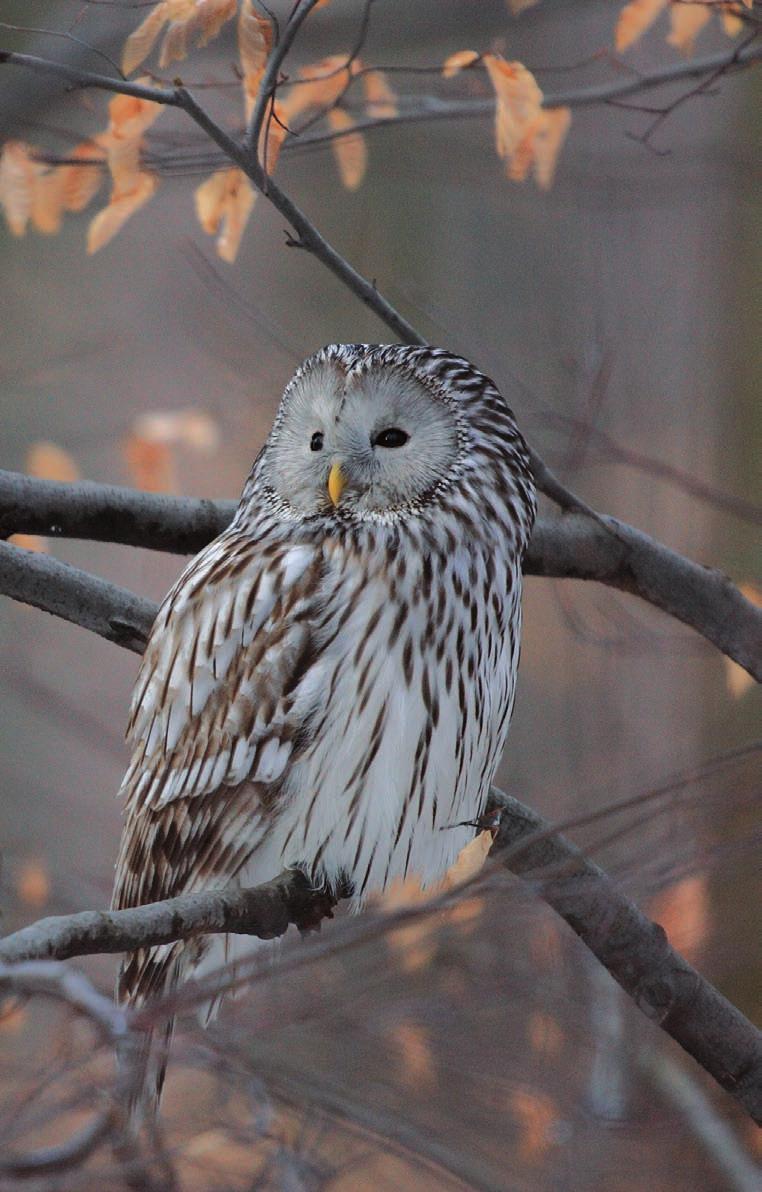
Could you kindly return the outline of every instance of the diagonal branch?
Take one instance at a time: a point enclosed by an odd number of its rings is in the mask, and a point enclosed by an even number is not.
[[[518,801],[493,788],[491,810],[500,816],[491,855],[511,872],[531,883],[535,891],[563,918],[643,1012],[684,1048],[757,1121],[762,1123],[762,1033],[671,946],[663,929],[645,916],[606,873],[539,816]],[[336,900],[310,888],[302,874],[291,870],[265,885],[245,890],[235,887],[180,897],[119,912],[90,912],[44,919],[0,941],[0,978],[33,961],[122,951],[189,938],[199,934],[226,931],[270,938],[284,934],[290,924],[313,927],[330,915]],[[380,917],[368,913],[354,931],[374,933],[439,909],[443,900],[435,899],[428,907],[414,906]],[[458,893],[444,895],[449,902]]]
[[[692,628],[762,681],[762,610],[751,603],[722,572],[694,563],[627,524],[593,512],[568,512],[556,519],[538,519],[524,564],[526,575],[593,580],[636,595]],[[93,539],[180,553],[195,553],[227,526],[235,509],[235,503],[162,496],[114,486],[89,483],[63,484],[0,471],[0,538],[18,532]],[[0,542],[0,592],[62,617],[139,652],[155,615],[155,606],[133,594],[52,559]]]

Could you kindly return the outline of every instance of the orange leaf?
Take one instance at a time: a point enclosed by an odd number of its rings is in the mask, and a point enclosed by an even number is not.
[[[49,547],[47,538],[38,535],[21,533],[17,533],[10,536],[9,540],[12,544],[35,553],[48,553]]]
[[[349,67],[347,55],[340,54],[330,56],[300,69],[298,79],[290,89],[281,106],[286,116],[286,123],[290,124],[295,118],[314,108],[330,108],[341,96],[347,87],[353,74],[361,68],[361,64],[356,59]]]
[[[720,16],[724,32],[731,38],[739,35],[742,31],[744,27],[744,22],[738,12],[736,6],[731,5],[723,6]]]
[[[435,1063],[427,1031],[421,1024],[409,1022],[397,1024],[389,1033],[392,1044],[399,1050],[403,1063],[403,1076],[406,1084],[411,1088],[418,1090],[429,1088],[435,1083]]]
[[[184,59],[187,55],[189,42],[194,41],[198,47],[202,47],[217,36],[224,24],[234,16],[237,10],[237,0],[165,0],[166,12],[169,25],[163,41],[158,65],[163,69],[173,61]]]
[[[461,71],[469,67],[476,62],[480,60],[481,55],[474,51],[470,50],[462,50],[454,53],[447,58],[443,64],[442,73],[445,78],[449,78],[453,77]]]
[[[19,141],[8,141],[3,147],[0,157],[0,203],[4,210],[7,223],[14,236],[23,236],[31,214],[36,163],[31,159],[29,146]]]
[[[615,47],[618,52],[622,52],[637,42],[656,20],[667,4],[669,0],[631,0],[619,13],[615,34]]]
[[[248,120],[273,43],[273,29],[270,21],[255,11],[251,0],[243,0],[239,14],[238,29],[238,42],[246,104],[246,116]]]
[[[362,76],[368,112],[372,116],[379,119],[395,118],[398,111],[397,98],[384,73],[380,70],[372,70]]]
[[[124,48],[122,62],[122,70],[125,75],[129,75],[135,68],[141,64],[151,51],[162,28],[169,18],[167,12],[168,4],[162,0],[148,15],[127,39]]]
[[[347,190],[354,191],[359,187],[365,174],[367,163],[367,151],[364,137],[356,132],[339,138],[331,142],[343,185]],[[354,121],[350,115],[341,109],[335,108],[328,112],[328,121],[333,131],[340,132],[354,126]]]
[[[87,253],[93,254],[108,243],[116,234],[130,217],[151,198],[157,187],[157,179],[152,174],[144,173],[139,175],[133,188],[128,191],[114,193],[107,207],[102,210],[94,217],[89,226],[87,240]]]
[[[59,167],[62,183],[62,201],[65,210],[75,212],[83,210],[88,204],[102,184],[103,176],[103,166],[98,164],[88,164],[78,165],[73,163]],[[97,159],[105,162],[102,150],[93,142],[86,141],[77,146],[69,155],[72,160],[81,159],[86,162],[92,162]]]
[[[123,448],[125,461],[130,479],[137,488],[154,492],[173,492],[177,490],[177,486],[172,448],[165,442],[152,441],[133,434],[126,441]]]
[[[246,224],[253,208],[256,196],[249,180],[237,166],[215,172],[198,187],[195,193],[196,212],[202,227],[209,235],[217,234],[216,248],[218,256],[230,264],[235,260]]]
[[[507,0],[507,3],[513,14],[515,16],[537,4],[540,0]]]
[[[554,1128],[557,1118],[554,1102],[547,1095],[525,1088],[517,1088],[510,1096],[510,1107],[519,1124],[521,1132],[519,1157],[526,1162],[532,1163],[541,1159],[547,1149],[554,1144]]]
[[[26,472],[31,476],[66,483],[73,483],[80,479],[80,472],[78,466],[68,452],[53,442],[44,440],[34,443],[28,450],[25,463]]]
[[[36,175],[33,190],[30,218],[36,229],[45,234],[54,234],[60,229],[63,209],[63,181],[59,169],[43,166]]]
[[[535,135],[542,123],[542,92],[532,74],[519,62],[509,63],[494,55],[484,55],[484,62],[496,93],[496,147],[499,156],[506,161],[508,176],[517,181],[525,179],[533,159]]]
[[[694,963],[702,946],[708,935],[711,924],[711,909],[706,875],[692,875],[675,882],[651,900],[649,911],[654,920],[662,925],[674,947]]]
[[[682,3],[672,4],[670,11],[671,30],[667,38],[667,42],[675,47],[686,56],[692,55],[697,35],[709,21],[711,16],[711,6],[707,3],[690,4]]]
[[[28,860],[22,865],[15,883],[18,896],[24,902],[31,906],[38,908],[44,905],[48,899],[50,891],[50,884],[46,868],[42,862],[37,860]]]
[[[569,108],[564,107],[544,110],[534,136],[534,171],[537,182],[541,189],[549,189],[553,181],[558,156],[568,133],[571,121],[571,113]]]
[[[743,697],[747,691],[756,685],[755,681],[748,671],[726,656],[724,662],[727,691],[735,700]],[[739,585],[739,590],[748,600],[758,606],[762,606],[762,589],[750,582],[746,582]]]

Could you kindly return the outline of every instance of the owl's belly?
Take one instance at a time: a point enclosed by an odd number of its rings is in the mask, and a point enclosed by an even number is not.
[[[482,609],[475,623],[467,602],[436,626],[425,600],[408,609],[400,626],[398,604],[389,602],[359,611],[351,648],[327,664],[334,667],[330,693],[312,744],[292,768],[272,844],[277,849],[281,866],[304,866],[316,879],[336,883],[345,874],[360,900],[395,880],[414,874],[425,886],[440,878],[474,834],[473,821],[481,814],[503,746],[513,698],[516,663],[515,636],[503,633],[506,610]],[[362,635],[370,617],[376,618],[372,644],[361,650]],[[510,616],[516,620],[520,592],[513,590]]]

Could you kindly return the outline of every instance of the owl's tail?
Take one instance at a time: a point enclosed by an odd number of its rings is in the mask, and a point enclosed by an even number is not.
[[[119,1077],[123,1087],[131,1126],[136,1129],[145,1120],[157,1114],[165,1079],[170,1045],[174,1030],[174,1014],[164,1017],[159,1013],[155,1022],[148,1023],[128,1038],[118,1052]],[[186,946],[169,944],[138,950],[126,957],[120,969],[117,984],[117,1001],[138,1011],[172,993],[187,975],[189,961]]]

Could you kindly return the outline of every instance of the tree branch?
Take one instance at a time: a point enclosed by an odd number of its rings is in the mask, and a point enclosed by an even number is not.
[[[716,72],[729,73],[746,67],[762,60],[762,45],[752,44],[743,48],[678,63],[597,85],[543,94],[542,106],[547,109],[559,107],[581,108],[609,103],[687,79],[699,78]],[[493,98],[477,99],[445,99],[434,96],[415,97],[414,104],[392,116],[359,118],[350,126],[341,129],[290,137],[285,146],[291,151],[327,143],[355,134],[398,125],[460,119],[482,119],[495,116],[495,102]]]
[[[762,1034],[669,944],[664,930],[645,916],[608,875],[540,817],[518,801],[493,788],[490,812],[500,814],[491,856],[511,872],[531,883],[536,892],[563,918],[643,1012],[683,1048],[762,1125]],[[90,912],[44,919],[0,941],[0,987],[5,973],[22,972],[26,963],[91,954],[120,952],[219,931],[256,935],[268,939],[283,934],[291,923],[310,928],[331,914],[335,900],[311,889],[301,873],[292,870],[261,886],[243,890],[236,887],[194,894],[118,912]],[[435,899],[429,908],[414,906],[372,921],[374,931],[437,910],[442,903]]]
[[[568,512],[559,518],[538,520],[523,566],[527,575],[594,580],[638,596],[692,628],[762,681],[762,610],[749,602],[722,572],[696,564],[623,522],[592,512]],[[179,553],[195,553],[227,526],[236,507],[235,503],[162,496],[114,486],[89,483],[61,484],[0,470],[0,537],[22,532],[113,542]],[[66,619],[140,652],[156,611],[154,604],[58,561],[0,542],[0,592]],[[576,508],[576,498],[567,501],[563,487],[556,498]]]

